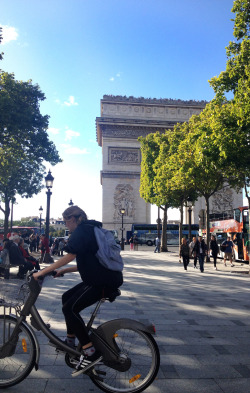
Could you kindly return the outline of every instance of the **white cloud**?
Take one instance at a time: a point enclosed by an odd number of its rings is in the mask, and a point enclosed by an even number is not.
[[[80,133],[76,131],[70,130],[72,129],[67,129],[65,132],[66,138],[65,136],[65,141],[71,140],[74,137],[79,137],[80,135]]]
[[[6,25],[1,25],[2,29],[2,36],[3,38],[1,44],[4,45],[10,42],[10,41],[17,40],[18,34],[18,33],[15,27],[10,26]]]
[[[64,105],[67,106],[77,106],[78,104],[79,103],[75,102],[75,100],[74,96],[69,96],[69,97],[68,101],[64,101]]]
[[[48,132],[54,135],[60,134],[59,133],[59,129],[57,128],[50,127],[49,129],[48,127]]]
[[[89,153],[86,148],[80,149],[82,148],[76,147],[74,147],[70,145],[65,144],[61,144],[62,148],[64,148],[64,153],[70,155],[82,155],[89,154]]]
[[[109,81],[110,80],[112,82],[116,81],[114,80],[121,77],[121,72],[117,72],[119,73],[116,73],[115,78],[114,76],[110,77]]]

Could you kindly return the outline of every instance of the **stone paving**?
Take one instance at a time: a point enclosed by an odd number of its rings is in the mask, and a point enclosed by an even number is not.
[[[122,295],[113,303],[105,303],[102,307],[97,319],[98,323],[114,318],[125,317],[136,319],[146,324],[153,321],[157,333],[155,337],[160,349],[161,357],[161,365],[156,381],[144,392],[149,393],[250,393],[250,301],[249,266],[236,262],[234,267],[224,267],[222,261],[218,261],[218,271],[213,270],[213,263],[205,263],[205,272],[201,273],[198,269],[194,269],[192,260],[186,272],[180,263],[177,252],[173,250],[167,253],[154,254],[153,248],[142,247],[137,251],[123,251],[125,265],[124,274],[125,281],[122,290]],[[37,393],[56,393],[60,392],[75,393],[101,392],[85,375],[72,379],[70,370],[64,362],[64,356],[56,353],[54,349],[47,345],[47,338],[38,331],[37,335],[41,346],[41,357],[38,371],[33,370],[27,379],[20,384],[5,390],[10,393],[14,392]],[[77,272],[58,279],[48,279],[38,300],[37,306],[45,321],[50,323],[54,332],[61,336],[65,336],[65,326],[61,310],[61,294],[80,280]],[[0,294],[3,290],[5,284],[0,279]],[[83,313],[86,321],[90,313],[89,309]],[[16,284],[18,280],[11,279],[10,284]]]

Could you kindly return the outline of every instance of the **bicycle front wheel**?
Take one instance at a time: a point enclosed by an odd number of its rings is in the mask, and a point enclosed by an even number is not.
[[[14,353],[7,357],[0,358],[0,389],[6,388],[17,384],[27,377],[33,368],[35,364],[35,357],[36,353],[35,344],[34,340],[31,334],[24,324],[20,324],[19,329],[18,340],[16,344]],[[10,316],[6,316],[0,315],[0,350],[3,345],[8,341],[15,327],[17,322],[15,317]]]
[[[156,376],[160,365],[160,356],[158,347],[152,336],[148,333],[136,329],[126,328],[120,328],[114,335],[114,339],[122,357],[127,360],[129,360],[130,366],[128,370],[122,372],[106,366],[102,363],[95,365],[91,378],[94,384],[98,386],[102,391],[110,393],[138,393],[143,391],[152,383]]]

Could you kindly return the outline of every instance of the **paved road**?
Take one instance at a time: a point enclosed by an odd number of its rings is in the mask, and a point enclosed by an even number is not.
[[[205,273],[193,268],[192,261],[187,272],[182,268],[175,248],[167,253],[153,254],[153,248],[143,247],[136,251],[131,252],[126,249],[123,253],[125,264],[124,274],[125,280],[122,290],[122,296],[111,304],[105,303],[98,318],[99,322],[114,318],[125,317],[137,319],[145,324],[151,321],[156,325],[156,340],[159,345],[161,354],[161,365],[157,380],[144,392],[149,393],[246,393],[250,392],[250,294],[248,266],[238,263],[232,268],[224,266],[220,260],[218,264],[218,271],[214,271],[212,263],[205,263]],[[8,392],[43,393],[56,393],[60,392],[75,393],[100,392],[86,376],[71,379],[71,370],[65,365],[63,356],[55,353],[54,349],[46,345],[48,339],[38,332],[41,349],[40,367],[38,371],[33,371],[27,379],[20,384],[7,390]],[[61,310],[61,293],[80,280],[76,272],[63,278],[47,281],[40,296],[37,306],[45,320],[51,324],[55,332],[62,336],[66,333]],[[3,280],[0,280],[0,291],[3,291]]]

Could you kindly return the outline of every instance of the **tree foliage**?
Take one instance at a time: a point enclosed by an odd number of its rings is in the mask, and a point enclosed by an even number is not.
[[[207,222],[206,229],[208,243],[210,234],[209,223],[209,198],[226,183],[237,190],[245,188],[250,208],[250,197],[248,191],[250,183],[250,45],[250,0],[235,0],[232,10],[235,14],[234,25],[234,36],[237,42],[230,42],[227,48],[227,59],[226,70],[209,81],[215,92],[215,97],[198,116],[192,116],[188,123],[178,124],[171,130],[167,130],[162,136],[158,133],[141,139],[142,145],[142,173],[141,196],[150,203],[155,203],[159,206],[164,200],[171,207],[179,206],[186,201],[188,197],[195,201],[198,196],[204,196],[206,203],[206,210]],[[233,99],[226,98],[227,93],[232,93]]]
[[[5,72],[0,72],[0,195],[2,200],[5,204],[5,232],[7,229],[10,210],[9,203],[17,194],[27,198],[40,192],[45,171],[44,161],[50,162],[53,166],[61,160],[53,142],[49,141],[47,132],[49,117],[40,113],[40,104],[45,98],[38,85],[33,85],[31,81],[24,82],[15,80],[14,74],[10,74]]]

